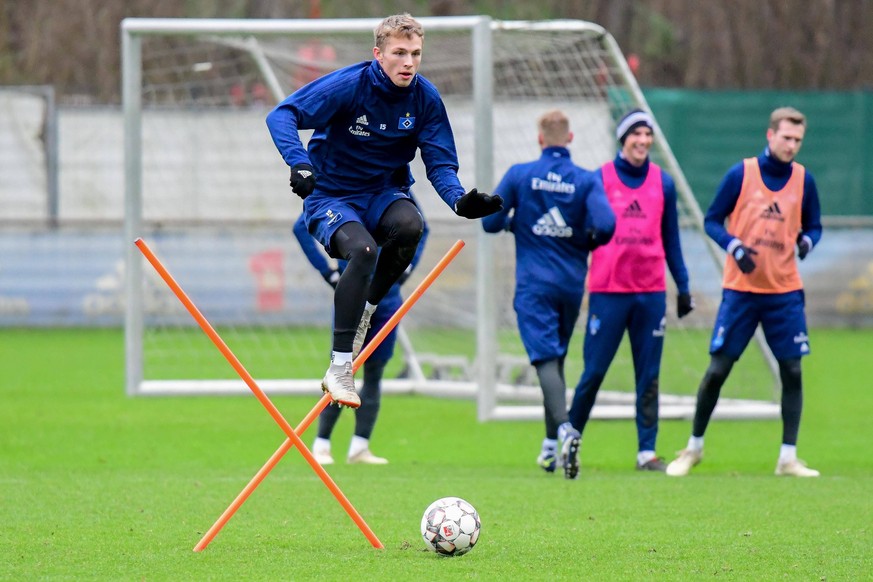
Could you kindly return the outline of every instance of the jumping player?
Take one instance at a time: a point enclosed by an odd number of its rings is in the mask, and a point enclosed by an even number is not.
[[[475,220],[501,209],[501,198],[472,190],[465,193],[457,176],[458,162],[454,139],[444,104],[435,86],[417,73],[422,57],[424,31],[420,23],[407,14],[386,17],[375,30],[374,59],[329,73],[294,92],[268,114],[267,123],[272,139],[291,171],[290,183],[293,192],[304,199],[303,210],[308,231],[319,241],[331,257],[349,261],[337,283],[334,298],[333,351],[321,388],[338,404],[357,408],[361,403],[354,384],[352,360],[362,347],[373,311],[412,261],[423,231],[423,218],[407,193],[413,181],[408,166],[419,149],[429,178],[439,196],[460,216]],[[305,149],[297,132],[305,128],[315,130]]]
[[[638,438],[636,470],[664,472],[666,465],[655,453],[659,408],[659,373],[666,323],[666,298],[665,261],[677,288],[677,316],[682,318],[692,311],[694,305],[689,289],[689,278],[682,253],[678,223],[677,196],[672,177],[649,159],[649,151],[654,141],[652,117],[646,112],[634,109],[621,119],[615,130],[621,148],[614,160],[603,165],[600,170],[607,197],[616,215],[616,231],[610,242],[592,253],[589,277],[589,307],[584,350],[584,371],[576,388],[569,414],[569,423],[560,429],[566,479],[576,479],[579,470],[578,456],[579,444],[600,387],[620,344],[624,331],[628,331],[634,366],[636,394],[636,422]]]
[[[566,392],[564,362],[571,336],[580,311],[584,290],[589,251],[607,242],[615,227],[615,216],[606,198],[598,175],[573,164],[568,147],[573,137],[567,116],[556,109],[542,115],[538,123],[538,139],[542,152],[539,160],[511,166],[495,190],[504,200],[504,209],[483,219],[482,226],[488,232],[512,231],[515,237],[516,255],[516,282],[514,303],[520,335],[531,363],[535,367],[542,391],[545,414],[545,435],[537,462],[546,472],[554,472],[557,464],[557,427],[567,421]]]
[[[705,230],[729,255],[724,268],[722,301],[716,319],[710,345],[710,364],[699,386],[691,436],[686,447],[666,469],[669,476],[684,476],[702,460],[704,436],[724,383],[737,359],[741,356],[759,323],[763,329],[766,340],[778,363],[782,388],[781,406],[783,425],[782,443],[775,470],[776,475],[816,478],[820,474],[797,458],[796,448],[802,407],[801,358],[810,352],[804,308],[804,292],[795,257],[804,260],[821,239],[820,207],[816,185],[811,173],[794,160],[801,147],[806,127],[806,116],[792,107],[783,107],[772,111],[766,136],[768,144],[762,155],[739,162],[728,171],[705,217]]]
[[[370,449],[370,439],[379,413],[381,401],[381,383],[386,365],[393,356],[397,337],[396,326],[380,343],[363,365],[363,382],[360,392],[361,406],[355,410],[355,426],[347,456],[347,464],[387,464],[388,460],[373,454]],[[366,336],[364,346],[377,334],[402,304],[401,285],[419,262],[425,245],[429,230],[425,221],[423,234],[416,253],[410,265],[398,281],[394,284],[373,313],[371,327]],[[331,287],[335,287],[346,264],[341,260],[335,269],[326,259],[315,241],[306,230],[304,218],[301,214],[294,226],[293,232],[309,262]],[[341,411],[340,407],[328,406],[320,413],[317,435],[312,448],[313,456],[322,466],[335,463],[331,451],[331,436]]]

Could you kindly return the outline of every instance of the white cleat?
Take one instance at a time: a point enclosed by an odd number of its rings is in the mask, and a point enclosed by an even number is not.
[[[312,452],[313,456],[318,463],[323,466],[326,465],[334,465],[334,460],[329,451],[317,451],[313,450]]]
[[[360,451],[354,455],[349,456],[347,459],[347,464],[360,464],[383,465],[388,464],[388,460],[384,458],[376,456],[368,449]]]
[[[666,475],[671,476],[686,476],[694,466],[698,465],[702,459],[702,451],[698,451],[690,449],[685,449],[679,452],[679,456],[666,467]]]
[[[351,361],[342,366],[331,364],[322,382],[322,390],[329,395],[334,402],[341,406],[346,406],[352,408],[358,408],[361,402],[355,388],[354,379]]]
[[[353,359],[358,357],[363,347],[365,339],[370,328],[371,313],[365,309],[363,313],[357,329],[354,340],[352,353]]]
[[[809,477],[820,477],[820,472],[816,470],[808,468],[805,462],[796,458],[795,460],[784,462],[778,462],[775,471],[775,475],[780,476]]]

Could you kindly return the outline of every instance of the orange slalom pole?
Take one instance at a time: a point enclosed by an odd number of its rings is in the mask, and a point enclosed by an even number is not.
[[[205,549],[221,530],[274,467],[295,444],[291,438],[287,438],[244,488],[193,548],[193,552],[199,552]],[[332,402],[329,394],[324,394],[317,404],[295,429],[295,433],[300,436],[326,406]],[[378,549],[383,549],[383,545],[373,545]]]
[[[353,363],[353,371],[357,371],[434,281],[457,255],[465,244],[462,240],[458,240],[404,302],[380,330],[363,349]],[[195,553],[204,550],[251,494],[281,459],[295,444],[289,437],[279,447],[206,533],[194,548]],[[294,430],[299,437],[331,401],[329,395],[325,394]]]
[[[381,549],[385,548],[375,534],[325,470],[314,458],[312,454],[306,446],[241,363],[157,258],[142,238],[138,238],[135,242],[137,246],[180,300],[199,325],[245,382],[261,403],[292,441],[312,468],[374,547]]]

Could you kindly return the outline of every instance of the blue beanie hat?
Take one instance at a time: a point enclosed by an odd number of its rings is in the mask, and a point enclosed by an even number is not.
[[[618,123],[616,127],[616,139],[623,145],[627,135],[635,129],[642,126],[647,127],[653,131],[653,121],[651,115],[641,109],[634,109],[627,113]]]

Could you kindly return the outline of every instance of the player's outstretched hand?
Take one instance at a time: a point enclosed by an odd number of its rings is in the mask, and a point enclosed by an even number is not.
[[[731,252],[733,257],[741,271],[745,274],[751,273],[756,267],[753,256],[758,254],[756,250],[747,246],[740,244]]]
[[[798,248],[798,257],[801,261],[805,259],[808,254],[811,250],[811,244],[810,239],[801,235],[798,238],[797,246]]]
[[[694,301],[690,293],[680,293],[677,297],[677,316],[681,319],[690,313],[695,307]]]
[[[316,178],[313,167],[308,164],[296,164],[291,166],[290,185],[293,192],[298,195],[301,199],[305,199],[313,191],[316,184]]]
[[[324,279],[332,288],[336,289],[337,284],[341,275],[337,269],[334,269],[325,274],[322,275]]]
[[[474,188],[457,200],[455,207],[455,211],[457,215],[470,219],[475,219],[490,215],[502,209],[503,205],[503,200],[501,196],[481,193],[475,188]]]

